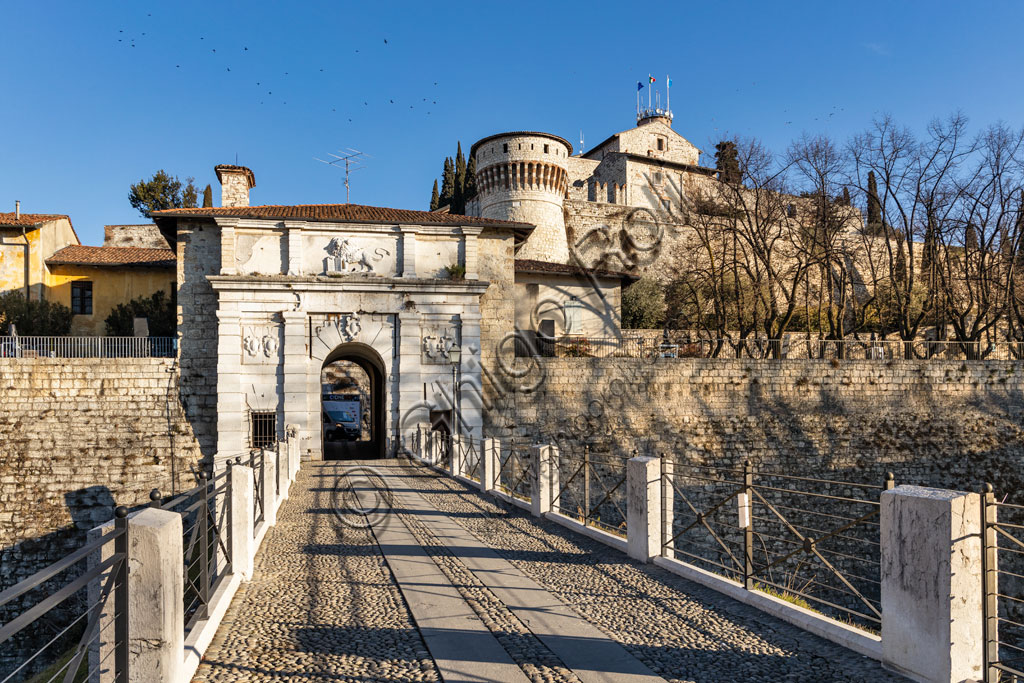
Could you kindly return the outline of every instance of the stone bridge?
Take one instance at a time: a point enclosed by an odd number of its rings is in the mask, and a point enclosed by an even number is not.
[[[252,580],[241,584],[194,676],[194,681],[317,680],[372,681],[760,681],[897,681],[880,663],[659,567],[637,561],[618,550],[545,519],[541,519],[432,468],[405,460],[304,463],[256,558]]]

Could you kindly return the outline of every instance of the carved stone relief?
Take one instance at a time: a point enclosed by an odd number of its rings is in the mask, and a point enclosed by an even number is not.
[[[329,243],[325,249],[329,256],[325,259],[325,271],[329,274],[358,273],[373,273],[375,265],[391,254],[385,247],[375,247],[370,254],[367,249],[352,245],[347,238],[335,237]]]
[[[348,343],[357,339],[362,329],[362,325],[358,313],[346,313],[335,316],[331,316],[324,322],[316,327],[315,334],[319,336],[327,328],[334,327],[342,339]]]
[[[421,345],[421,362],[425,364],[450,364],[450,349],[457,344],[457,333],[453,326],[439,326],[424,329]]]
[[[280,345],[278,328],[270,326],[246,326],[242,335],[243,363],[259,363],[276,362]]]

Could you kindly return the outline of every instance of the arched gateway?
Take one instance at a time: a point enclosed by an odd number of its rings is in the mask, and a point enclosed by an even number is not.
[[[453,375],[459,376],[462,431],[481,437],[483,419],[482,378],[493,342],[513,332],[513,248],[533,226],[490,219],[352,205],[248,206],[248,188],[254,184],[251,172],[240,167],[217,167],[229,206],[156,212],[155,219],[178,253],[181,381],[190,417],[207,456],[218,464],[292,431],[299,435],[305,457],[323,457],[323,432],[321,372],[326,364],[339,359],[353,360],[371,375],[373,420],[368,456],[395,454],[419,425],[428,426],[431,413],[451,408]],[[461,348],[459,364],[453,368],[451,349]],[[486,343],[481,336],[481,318],[486,320]]]
[[[365,392],[357,383],[352,389],[333,391],[329,393],[356,397],[356,401],[339,401],[359,431],[352,435],[335,422],[327,404],[322,406],[325,428],[321,432],[323,458],[327,459],[374,458],[384,457],[386,442],[385,407],[387,399],[384,363],[379,354],[370,346],[356,342],[349,342],[339,346],[324,358],[322,368],[327,369],[333,364],[344,361],[357,367],[365,382]],[[322,394],[329,395],[326,385]],[[357,407],[353,410],[349,403],[355,403]]]

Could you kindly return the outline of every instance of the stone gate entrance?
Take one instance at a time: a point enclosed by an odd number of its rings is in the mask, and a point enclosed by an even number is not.
[[[514,250],[534,226],[492,219],[344,204],[277,206],[248,206],[248,192],[255,183],[252,171],[240,166],[217,166],[224,206],[153,212],[157,225],[177,251],[181,381],[186,410],[206,457],[218,466],[288,433],[298,435],[305,458],[323,458],[321,372],[325,364],[343,357],[358,363],[373,377],[371,445],[372,456],[397,454],[419,425],[428,426],[431,412],[452,410],[454,383],[458,383],[460,431],[481,438],[484,406],[481,379],[486,365],[493,371],[495,342],[513,331]],[[482,343],[482,311],[487,311],[486,342]]]

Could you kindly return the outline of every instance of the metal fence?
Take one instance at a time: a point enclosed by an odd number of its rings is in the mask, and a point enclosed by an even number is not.
[[[172,337],[82,337],[60,336],[0,336],[0,357],[37,358],[134,358],[175,357],[177,348],[177,339]]]
[[[879,485],[795,476],[754,470],[749,463],[738,469],[676,463],[662,457],[662,496],[672,524],[663,526],[662,553],[742,583],[749,590],[759,590],[863,628],[877,631],[881,626],[879,513],[881,492],[894,486],[891,474]]]
[[[525,501],[531,501],[535,468],[529,446],[516,443],[514,439],[510,439],[507,450],[499,444],[498,461],[498,468],[495,484],[497,488],[510,496]]]
[[[627,499],[626,494],[627,460],[609,455],[594,455],[586,445],[582,453],[575,455],[561,449],[554,451],[552,466],[558,468],[558,488],[552,494],[551,505],[556,512],[579,521],[585,525],[598,527],[619,535],[626,534]]]
[[[897,339],[875,340],[836,340],[810,339],[787,335],[781,339],[770,339],[761,337],[709,339],[699,339],[692,341],[667,341],[663,339],[629,335],[625,329],[622,337],[568,336],[556,339],[538,337],[535,342],[523,340],[516,348],[516,356],[612,358],[717,358],[844,360],[1024,360],[1024,342],[971,342],[919,340],[907,342]]]
[[[1021,683],[1024,679],[1024,506],[997,501],[991,485],[986,485],[982,498],[983,537],[982,570],[984,595],[983,616],[985,627],[985,683]]]
[[[265,452],[261,449],[255,449],[250,452],[250,456],[247,464],[253,471],[253,509],[254,528],[260,524],[265,518],[263,490],[265,486],[264,462]]]
[[[471,435],[462,437],[458,441],[460,453],[459,456],[459,465],[462,473],[468,478],[475,481],[480,482],[482,478],[482,439],[474,439]]]
[[[211,479],[206,472],[200,472],[198,486],[166,502],[161,502],[159,491],[154,490],[150,495],[153,507],[178,513],[182,516],[183,538],[184,619],[186,636],[197,622],[207,618],[210,598],[231,570],[231,545],[228,515],[230,504],[230,467]]]
[[[66,683],[88,680],[103,674],[105,680],[127,683],[129,679],[127,560],[128,544],[127,508],[120,507],[116,509],[113,529],[56,562],[0,593],[0,609],[21,611],[0,627],[0,653],[5,647],[28,645],[30,654],[10,664],[0,664],[0,683],[29,680],[36,682],[62,681]],[[99,650],[101,630],[112,630],[112,647],[106,648],[91,663],[89,649]],[[90,593],[89,585],[98,580],[99,590]],[[110,621],[113,625],[101,628],[101,621]]]

